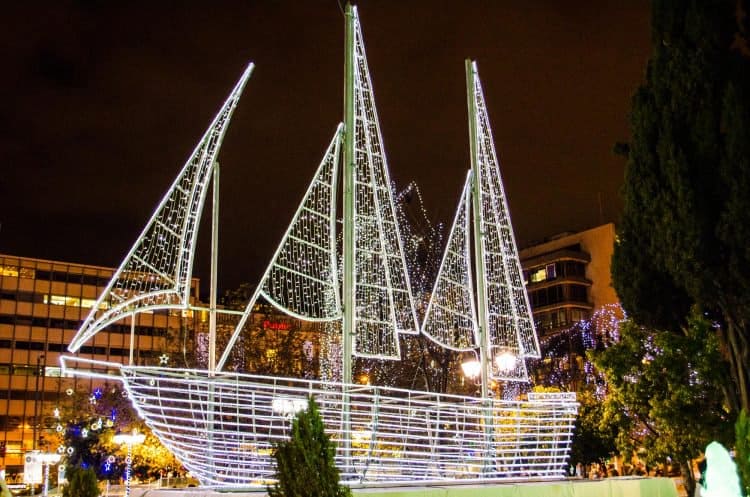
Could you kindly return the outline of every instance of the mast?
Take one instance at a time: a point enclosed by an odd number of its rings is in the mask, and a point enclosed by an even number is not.
[[[472,200],[473,220],[477,307],[479,334],[481,389],[481,395],[484,400],[488,397],[488,386],[490,374],[490,346],[487,310],[487,298],[485,284],[486,280],[484,264],[483,233],[481,209],[482,208],[480,194],[481,183],[477,144],[477,117],[476,100],[474,94],[475,88],[476,64],[468,58],[465,62],[467,83],[467,96],[469,123],[470,153],[472,172]]]
[[[353,340],[355,331],[355,303],[356,295],[354,289],[354,246],[355,242],[354,223],[355,146],[354,71],[355,56],[354,39],[354,14],[352,5],[347,2],[345,14],[346,25],[345,32],[344,115],[343,166],[343,274],[342,302],[343,310],[342,337],[342,411],[343,451],[345,459],[345,467],[348,471],[351,454],[350,402],[349,389],[352,379]]]
[[[354,74],[355,55],[354,42],[354,19],[353,6],[347,2],[345,16],[346,21],[345,36],[344,116],[343,171],[343,285],[342,292],[343,314],[342,339],[342,382],[349,385],[352,381],[353,338],[355,330],[355,316],[354,267],[354,207],[355,157],[355,143]]]
[[[216,370],[216,327],[217,295],[218,267],[218,247],[219,225],[219,179],[220,173],[219,162],[214,162],[212,192],[212,212],[211,245],[210,282],[209,311],[209,338],[208,367],[209,375],[214,377]]]

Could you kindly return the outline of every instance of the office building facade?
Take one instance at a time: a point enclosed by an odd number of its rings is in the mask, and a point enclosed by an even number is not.
[[[60,262],[0,254],[0,462],[8,473],[23,472],[23,455],[30,450],[55,451],[50,445],[51,431],[57,422],[53,416],[54,409],[68,391],[90,391],[96,386],[93,380],[78,378],[62,378],[59,359],[113,274],[115,269],[88,265]],[[80,349],[79,357],[120,363],[157,364],[162,354],[174,352],[175,337],[192,331],[193,314],[173,310],[140,314],[136,319],[133,336],[134,346],[131,359],[131,326],[129,321],[111,324]],[[198,301],[198,279],[193,279],[191,287],[191,299]]]

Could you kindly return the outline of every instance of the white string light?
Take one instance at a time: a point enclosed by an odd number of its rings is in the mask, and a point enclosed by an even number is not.
[[[397,219],[391,186],[361,29],[356,8],[353,8],[355,61],[354,65],[355,163],[354,219],[344,222],[354,222],[355,293],[356,298],[354,350],[357,356],[385,359],[400,359],[398,333],[418,333],[418,327]]]
[[[539,358],[540,352],[532,315],[522,275],[522,271],[510,219],[510,215],[492,135],[489,118],[479,78],[475,76],[472,94],[476,107],[477,150],[481,214],[482,238],[484,257],[482,261],[486,278],[489,329],[491,345],[512,350],[518,357]],[[498,379],[513,379],[498,375]]]
[[[577,406],[574,393],[528,394],[528,400],[492,400],[364,385],[349,391],[351,420],[350,445],[354,451],[348,456],[342,451],[344,434],[340,430],[344,389],[342,383],[220,372],[210,378],[208,371],[121,365],[77,358],[64,358],[64,370],[72,360],[97,368],[121,368],[121,377],[138,413],[163,443],[203,485],[231,486],[262,486],[273,477],[274,465],[271,450],[273,443],[287,438],[290,428],[289,409],[295,410],[310,394],[316,398],[327,431],[337,446],[336,461],[339,468],[346,468],[341,477],[349,483],[395,481],[444,480],[513,478],[517,479],[564,478]],[[491,404],[491,413],[488,419],[486,405]]]
[[[210,126],[157,208],[141,234],[99,298],[68,348],[72,352],[77,351],[83,343],[109,324],[140,311],[152,308],[185,308],[189,303],[191,279],[198,224],[219,148],[232,114],[253,68],[252,62],[246,69]]]
[[[478,345],[478,331],[477,318],[474,301],[474,292],[471,272],[469,268],[471,263],[469,217],[471,173],[468,173],[440,268],[425,316],[422,332],[442,346],[453,350],[464,351],[475,349]]]
[[[341,318],[341,308],[338,284],[335,225],[335,215],[336,201],[335,190],[342,126],[339,125],[309,188],[300,205],[262,281],[261,294],[271,303],[286,313],[305,320],[332,320]],[[252,311],[253,301],[247,307],[246,313]]]

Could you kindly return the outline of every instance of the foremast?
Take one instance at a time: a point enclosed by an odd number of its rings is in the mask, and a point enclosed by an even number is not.
[[[67,348],[71,352],[75,352],[88,340],[108,325],[129,316],[132,330],[137,314],[151,309],[174,309],[183,310],[190,307],[190,292],[194,258],[200,219],[210,184],[217,166],[216,159],[229,123],[246,83],[255,65],[250,63],[215,117],[168,191],[162,199],[138,238],[102,293]],[[131,347],[135,346],[131,335]]]

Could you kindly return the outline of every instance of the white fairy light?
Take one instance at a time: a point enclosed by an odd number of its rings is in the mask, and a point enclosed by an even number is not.
[[[472,147],[475,162],[473,171],[468,173],[444,256],[423,324],[423,332],[442,346],[456,350],[471,350],[477,347],[480,322],[487,327],[489,349],[495,351],[500,348],[506,355],[489,370],[489,375],[497,380],[529,382],[524,358],[540,357],[539,346],[522,274],[488,116],[479,78],[473,74],[473,87],[469,89],[475,122],[471,125],[476,131],[475,142]],[[473,223],[481,233],[472,233],[481,246],[476,247],[474,255],[480,264],[482,280],[476,283],[484,290],[475,294],[472,279],[469,210],[472,199],[479,204],[474,214],[480,218]],[[476,314],[477,307],[484,313],[481,317]],[[470,187],[472,183],[477,185],[475,192]],[[475,295],[484,300],[476,303]]]
[[[479,361],[475,358],[466,361],[461,364],[462,370],[464,374],[467,378],[473,379],[477,378],[480,374],[481,368]]]
[[[466,180],[440,268],[425,316],[422,329],[423,333],[445,348],[462,351],[476,349],[478,342],[477,332],[478,328],[475,306],[472,273],[470,269],[471,259],[469,221],[470,189],[471,178],[469,173]]]
[[[355,137],[354,224],[355,241],[354,246],[355,276],[354,289],[356,299],[354,354],[359,356],[386,359],[400,359],[398,333],[417,333],[418,328],[411,290],[388,170],[360,24],[356,9],[353,7],[354,37],[354,91]]]
[[[273,442],[288,438],[291,412],[303,408],[309,395],[315,396],[327,432],[337,445],[336,460],[345,481],[362,483],[430,480],[564,478],[577,407],[574,393],[530,394],[528,401],[493,399],[490,420],[483,403],[475,398],[363,385],[348,393],[351,410],[351,429],[348,435],[340,431],[344,389],[340,383],[287,378],[280,382],[278,378],[219,371],[211,378],[206,371],[121,366],[123,380],[138,413],[162,442],[202,484],[225,487],[260,486],[274,476],[274,464],[270,452]],[[353,452],[348,455],[343,452],[346,435]],[[367,442],[363,444],[363,432],[368,432]]]
[[[502,352],[495,357],[495,363],[497,367],[500,372],[507,372],[512,371],[515,369],[518,358],[510,351],[507,350]]]
[[[489,327],[491,344],[512,349],[520,358],[540,358],[540,352],[531,310],[523,280],[521,267],[511,223],[510,215],[492,135],[489,118],[479,77],[475,76],[472,94],[476,108],[477,150],[482,231],[482,240],[484,257],[481,261],[485,268]]]
[[[222,368],[248,316],[245,312],[218,364],[212,371],[116,364],[77,357],[63,357],[63,376],[69,359],[91,369],[75,368],[75,375],[112,378],[108,372],[119,370],[130,400],[155,435],[203,485],[226,487],[265,486],[276,470],[270,455],[273,444],[288,437],[291,416],[310,395],[317,400],[326,429],[337,446],[336,459],[344,480],[351,483],[484,479],[563,478],[577,406],[574,394],[529,394],[528,400],[480,399],[382,387],[224,372]],[[354,218],[343,220],[354,225],[354,305],[353,354],[390,360],[400,356],[398,334],[416,332],[418,327],[399,228],[357,13],[353,8],[355,130],[349,130],[355,142]],[[220,141],[250,67],[204,137],[69,347],[73,351],[105,325],[148,309],[183,308],[187,305],[197,226]],[[261,294],[286,313],[318,322],[328,333],[320,349],[341,358],[341,272],[334,234],[336,197],[334,192],[339,130],[253,298]],[[493,240],[485,251],[500,251],[518,261],[506,208],[499,178],[487,122],[483,140],[488,140],[492,156],[481,171],[490,181],[481,203],[492,219],[486,226]],[[515,335],[515,347],[505,343],[503,330],[491,333],[492,347],[506,347],[519,354],[514,371],[526,373],[524,358],[535,354],[525,331]],[[467,306],[463,311],[461,351],[471,345],[477,320]],[[508,315],[523,329],[525,317],[512,310],[490,306],[494,324]],[[520,303],[512,269],[509,287],[488,279],[493,292],[505,292]],[[340,362],[326,365],[328,378],[340,378]],[[468,255],[454,255],[455,264],[468,264]],[[463,278],[463,269],[453,268],[453,274]],[[451,243],[462,247],[467,241],[459,239]],[[447,299],[464,299],[459,294]]]
[[[189,305],[191,280],[198,225],[200,214],[212,175],[216,157],[232,114],[253,68],[251,63],[246,69],[219,112],[159,205],[129,253],[99,298],[67,349],[75,353],[83,343],[109,324],[140,311],[152,308],[167,309],[182,309]]]

